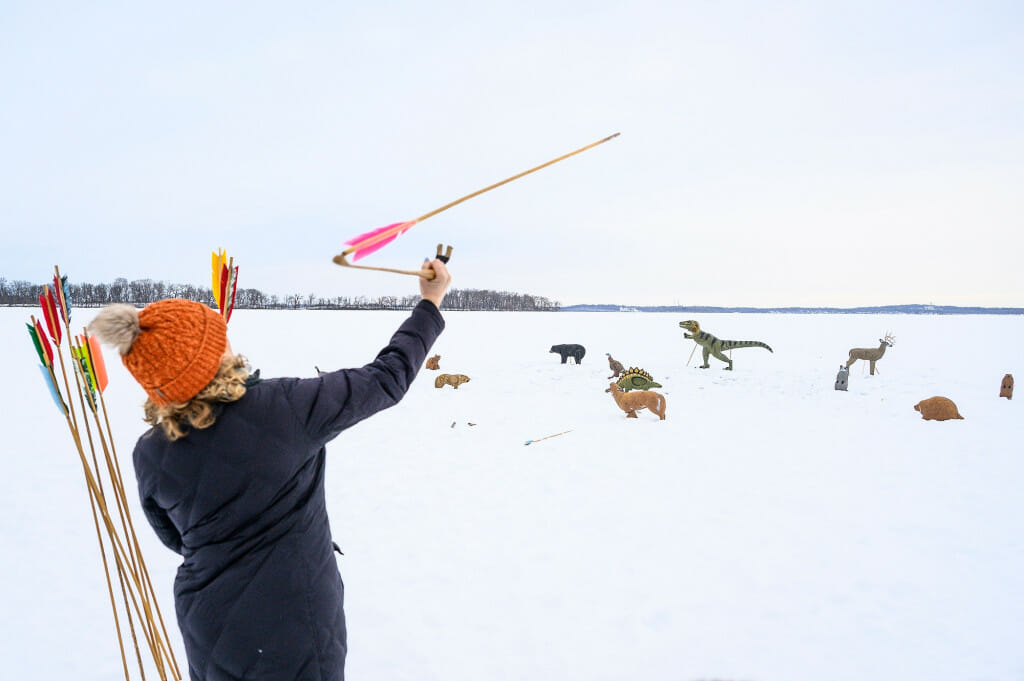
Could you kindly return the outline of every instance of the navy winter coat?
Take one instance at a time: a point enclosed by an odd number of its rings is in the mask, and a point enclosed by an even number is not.
[[[183,556],[174,585],[176,611],[192,680],[221,681],[244,679],[342,680],[347,646],[342,584],[333,551],[324,493],[325,444],[347,428],[402,399],[445,323],[433,302],[422,301],[372,363],[357,369],[341,370],[308,379],[290,378],[256,381],[239,401],[225,405],[210,428],[190,431],[185,437],[171,443],[157,427],[140,437],[133,456],[143,510],[162,542]]]

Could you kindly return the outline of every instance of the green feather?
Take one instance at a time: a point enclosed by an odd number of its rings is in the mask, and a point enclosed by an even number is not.
[[[49,366],[36,329],[32,324],[26,323],[26,327],[27,327],[31,337],[40,361],[45,366]]]

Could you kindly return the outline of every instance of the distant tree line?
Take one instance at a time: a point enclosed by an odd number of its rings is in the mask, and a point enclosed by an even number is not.
[[[65,291],[71,305],[79,307],[98,307],[113,303],[142,305],[168,298],[181,298],[215,306],[212,289],[186,284],[175,284],[144,279],[130,281],[124,278],[116,278],[113,283],[67,283]],[[314,294],[267,295],[256,288],[238,288],[235,297],[235,309],[316,309],[339,310],[401,310],[413,308],[421,299],[419,295],[370,297],[364,296],[327,298]],[[510,292],[472,289],[450,289],[445,298],[444,308],[448,310],[483,311],[558,311],[561,304],[544,297]],[[17,280],[13,281],[0,277],[0,306],[30,306],[38,304],[38,297],[45,285]]]

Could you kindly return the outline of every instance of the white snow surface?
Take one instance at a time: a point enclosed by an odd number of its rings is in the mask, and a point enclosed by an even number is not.
[[[402,403],[343,433],[329,445],[328,505],[346,591],[349,638],[348,678],[357,680],[764,681],[1011,680],[1024,678],[1024,393],[1012,401],[997,396],[1004,373],[1024,378],[1024,316],[992,316],[445,312],[447,327],[435,346],[443,372],[468,374],[472,380],[458,389],[433,387],[435,372],[423,370]],[[4,440],[0,527],[0,653],[6,679],[122,679],[123,675],[83,476],[67,426],[47,395],[24,324],[35,309],[0,309],[0,336],[9,359],[2,401]],[[232,345],[268,378],[367,364],[407,313],[237,310],[229,326]],[[105,397],[126,482],[134,493],[130,452],[140,432],[143,394],[107,347],[110,382]],[[651,372],[667,399],[667,420],[626,418],[610,397],[606,354]],[[159,544],[136,505],[133,517],[178,657],[185,668],[170,588],[180,558]],[[677,323],[691,316],[719,338],[764,341],[775,349],[738,348],[732,373],[714,358],[706,371]],[[897,337],[871,377],[861,361],[851,368],[848,392],[834,390],[836,373],[851,347],[873,347],[887,330]],[[923,421],[912,405],[935,394],[952,398],[966,420]],[[555,343],[582,343],[588,351],[581,365],[565,364],[547,350]],[[72,322],[83,328],[95,311],[77,310]]]

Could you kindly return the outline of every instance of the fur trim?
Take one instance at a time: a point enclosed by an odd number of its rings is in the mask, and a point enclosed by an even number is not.
[[[90,333],[96,335],[101,342],[115,347],[122,356],[128,353],[141,331],[138,311],[135,307],[125,304],[113,304],[102,308],[88,326]]]

